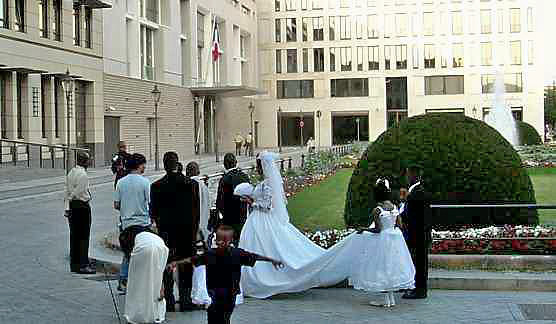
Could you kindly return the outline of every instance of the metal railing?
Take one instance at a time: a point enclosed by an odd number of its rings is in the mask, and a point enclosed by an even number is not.
[[[37,143],[0,139],[0,167],[8,165],[15,166],[25,166],[29,168],[33,167],[46,168],[66,168],[67,158],[66,159],[67,146],[52,145]],[[75,161],[78,152],[89,152],[88,149],[82,148],[70,147],[69,149],[73,157],[73,161]]]

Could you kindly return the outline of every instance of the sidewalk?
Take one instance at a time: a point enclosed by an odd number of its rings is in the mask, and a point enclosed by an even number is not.
[[[63,190],[65,178],[65,171],[58,169],[45,169],[14,167],[4,167],[0,169],[0,200]],[[199,163],[202,175],[215,173],[223,170],[223,156],[225,153],[219,155],[219,162],[217,162],[214,154],[193,155],[182,160],[184,164],[195,160]],[[109,166],[93,168],[88,170],[89,178],[91,186],[94,186],[111,182],[114,180],[112,173]],[[296,147],[289,147],[282,150],[282,157],[292,157],[295,161],[306,150]],[[154,178],[164,175],[164,170],[154,171],[154,161],[149,161],[145,174],[148,178]],[[243,155],[238,157],[238,166],[243,167],[251,166],[254,163],[255,157],[248,157]],[[277,147],[264,150],[278,151]],[[256,150],[255,155],[262,150]],[[162,169],[162,160],[160,167]]]

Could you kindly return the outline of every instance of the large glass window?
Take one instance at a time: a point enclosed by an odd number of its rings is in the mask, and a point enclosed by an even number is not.
[[[445,95],[464,94],[464,76],[425,76],[425,95]]]
[[[394,36],[395,28],[395,26],[394,15],[390,14],[385,14],[384,17],[384,37],[386,38],[390,38]]]
[[[305,11],[306,10],[308,9],[308,0],[301,0],[301,10]]]
[[[388,119],[387,124],[387,128],[391,128],[399,126],[400,123],[404,120],[408,118],[408,112],[406,111],[393,111],[393,110],[387,112],[387,117]]]
[[[434,45],[430,44],[425,44],[424,47],[424,67],[427,68],[435,68],[435,58],[436,54]]]
[[[511,41],[510,44],[510,52],[511,64],[514,65],[521,65],[522,63],[521,41]]]
[[[395,20],[396,28],[396,32],[397,36],[403,37],[408,35],[408,15],[404,13],[405,14],[396,14]]]
[[[297,58],[297,50],[295,49],[287,49],[287,73],[297,73],[298,71]]]
[[[504,31],[504,13],[503,9],[498,9],[497,12],[497,19],[498,31],[499,33],[503,33]]]
[[[146,19],[155,23],[159,23],[159,0],[140,0],[140,13],[141,17]]]
[[[357,47],[357,71],[363,71],[364,59],[364,47]]]
[[[312,18],[313,37],[313,41],[323,41],[324,39],[324,18],[322,17],[316,17]]]
[[[407,77],[387,77],[386,80],[386,105],[387,111],[394,110],[403,111],[407,111],[408,104],[407,89]]]
[[[368,96],[368,78],[354,78],[352,79],[331,79],[331,97],[361,97]]]
[[[4,74],[0,72],[0,123],[1,133],[0,137],[6,139],[7,137],[7,111],[6,102],[7,84],[6,79]]]
[[[46,38],[50,37],[49,36],[48,28],[49,26],[49,11],[48,0],[40,0],[36,3],[38,4],[38,9],[40,24],[40,29],[41,37]]]
[[[341,71],[352,71],[352,48],[350,47],[343,47],[341,48],[340,49],[340,57]]]
[[[407,69],[407,45],[397,45],[396,48],[396,69],[400,70],[401,69]]]
[[[379,37],[378,26],[378,16],[375,14],[371,15],[367,15],[367,37],[373,39],[377,38]]]
[[[456,43],[458,44],[453,44],[453,55],[452,53],[453,62],[452,66],[455,68],[463,67],[464,65],[464,47],[462,43]]]
[[[93,16],[92,18],[93,13],[91,8],[87,7],[85,7],[84,25],[85,39],[85,47],[90,48],[92,48],[92,30]]]
[[[275,7],[275,11],[278,12],[281,10],[281,0],[274,0]]]
[[[154,38],[154,30],[149,28],[145,26],[141,26],[141,49],[142,73],[142,78],[148,80],[154,80],[155,75],[154,64],[154,46],[153,42]]]
[[[510,73],[503,76],[504,80],[505,90],[508,93],[518,93],[522,92],[522,73]],[[495,90],[496,75],[492,74],[485,74],[481,76],[482,93],[493,93]]]
[[[360,15],[359,15],[357,16],[356,17],[356,37],[357,39],[361,39],[363,38],[364,30],[364,16]]]
[[[492,43],[490,42],[485,42],[481,43],[481,65],[484,66],[491,66],[492,64]]]
[[[297,31],[296,18],[287,18],[286,21],[286,41],[289,42],[296,42],[297,40]]]
[[[380,61],[379,54],[379,46],[369,46],[368,49],[368,69],[369,71],[374,70],[379,70],[379,59]]]
[[[302,18],[302,41],[306,42],[308,39],[308,26],[309,20],[312,18]]]
[[[73,4],[73,37],[74,45],[79,46],[81,46],[81,6],[80,2]]]
[[[528,43],[528,64],[530,65],[534,64],[534,45],[533,40],[529,40]]]
[[[308,72],[308,48],[303,48],[302,51],[302,58],[303,72]]]
[[[20,32],[25,32],[25,15],[26,7],[25,5],[26,1],[24,0],[15,0],[15,29]]]
[[[330,48],[329,51],[329,57],[330,63],[329,61],[330,66],[330,70],[331,72],[335,72],[336,70],[336,57],[337,49],[335,48]]]
[[[8,20],[9,15],[9,11],[8,0],[0,0],[0,28],[9,28],[9,18]],[[2,130],[4,129],[3,127]]]
[[[296,9],[296,2],[299,0],[285,0],[286,10],[287,11],[295,11]]]
[[[341,16],[339,17],[340,23],[340,39],[343,40],[347,40],[351,39],[351,17],[349,16]]]
[[[434,33],[434,14],[431,12],[427,12],[423,13],[423,34],[426,36],[432,36]]]
[[[277,80],[277,98],[280,99],[305,98],[310,98],[314,97],[314,80]]]
[[[279,19],[275,19],[275,42],[280,43],[281,41],[281,20]]]
[[[278,49],[276,50],[275,59],[275,67],[276,73],[282,73],[282,53],[280,49]]]
[[[463,34],[463,27],[462,12],[460,11],[454,11],[456,12],[452,12],[452,34],[455,35],[459,35]]]
[[[491,10],[481,10],[480,13],[481,33],[484,34],[488,34],[492,33]]]
[[[384,69],[386,70],[390,70],[391,68],[391,63],[393,52],[393,50],[394,46],[389,45],[385,45],[384,48]]]
[[[336,17],[332,16],[330,17],[329,18],[329,39],[331,40],[335,40],[335,33]]]
[[[510,32],[513,33],[517,33],[521,32],[521,20],[520,9],[518,8],[513,8],[511,9],[510,10]]]
[[[324,72],[324,48],[315,48],[313,49],[314,63],[314,72]]]
[[[61,41],[62,39],[62,0],[53,0],[53,16],[52,27],[54,39],[57,41]]]
[[[442,44],[440,45],[441,51],[441,67],[443,68],[447,68],[448,64],[448,62],[449,48],[445,45],[447,44]]]
[[[419,49],[418,45],[414,44],[412,50],[412,55],[413,67],[414,69],[418,69],[419,67]]]
[[[534,8],[530,7],[527,10],[527,30],[530,32],[534,31],[533,22],[533,9]]]

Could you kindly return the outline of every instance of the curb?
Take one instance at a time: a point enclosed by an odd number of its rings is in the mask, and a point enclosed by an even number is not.
[[[450,269],[468,269],[489,271],[534,271],[538,272],[549,271],[554,271],[556,268],[556,255],[449,255],[435,254],[429,256],[429,260],[431,268]]]

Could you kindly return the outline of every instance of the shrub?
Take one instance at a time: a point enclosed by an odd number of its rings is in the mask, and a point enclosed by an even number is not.
[[[538,145],[542,144],[542,138],[533,126],[527,123],[520,121],[516,121],[518,130],[519,137],[519,141],[520,145]]]
[[[470,203],[535,203],[535,199],[533,186],[517,152],[499,133],[484,122],[461,115],[443,114],[429,114],[410,118],[401,123],[398,127],[389,129],[367,148],[352,176],[348,189],[344,216],[347,227],[369,224],[369,210],[376,205],[373,195],[372,189],[378,177],[385,177],[390,180],[394,195],[399,194],[399,188],[407,185],[405,177],[401,176],[402,172],[408,164],[417,163],[424,168],[423,180],[435,203],[457,204]],[[475,224],[479,225],[496,224],[538,224],[537,211],[517,210],[499,210],[491,215],[487,209],[465,210],[452,210],[435,213],[433,220],[436,225]]]

